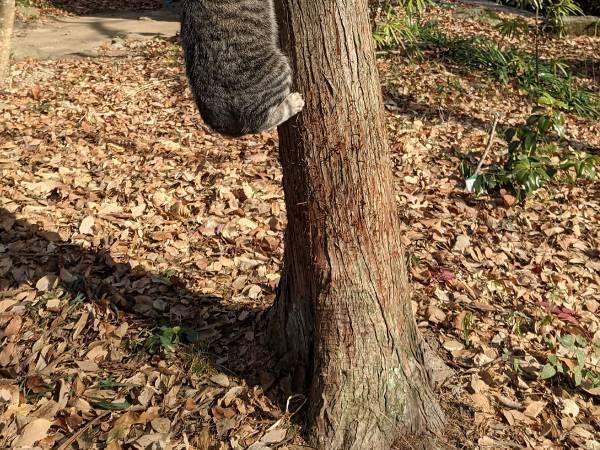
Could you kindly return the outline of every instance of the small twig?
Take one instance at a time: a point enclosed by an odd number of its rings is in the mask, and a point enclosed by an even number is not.
[[[307,401],[307,397],[301,394],[295,394],[287,398],[285,415],[289,417],[290,418],[294,416],[306,403]],[[301,401],[300,405],[296,407],[294,411],[290,411],[290,404],[292,400],[301,400]]]
[[[378,50],[380,51],[376,51],[376,55],[380,56],[381,55],[400,55],[404,53],[404,51],[400,50]]]
[[[509,398],[499,394],[495,394],[496,399],[503,405],[509,408],[518,410],[522,408],[522,404],[518,401],[513,400]]]
[[[492,146],[496,131],[497,124],[499,119],[497,113],[496,113],[491,131],[488,140],[487,146],[474,173],[473,176],[477,176],[482,166],[484,161]]]
[[[283,416],[269,427],[267,430],[268,431],[278,428],[281,424],[288,421],[304,406],[307,401],[306,396],[299,394],[295,394],[287,398],[286,406],[286,410]],[[301,400],[301,404],[293,411],[290,410],[290,403],[294,400]]]
[[[104,412],[91,421],[82,428],[80,429],[67,439],[64,443],[59,446],[57,450],[65,450],[80,436],[90,428],[97,423],[103,418],[111,412],[109,411],[104,411]]]

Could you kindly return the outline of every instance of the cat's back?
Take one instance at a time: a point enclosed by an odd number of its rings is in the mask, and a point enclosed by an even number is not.
[[[182,15],[182,39],[194,40],[198,51],[198,57],[221,66],[226,64],[232,58],[241,59],[263,55],[276,51],[278,52],[276,23],[274,15],[272,0],[185,0]]]
[[[291,82],[291,73],[288,62],[278,47],[278,34],[273,4],[273,0],[184,0],[181,21],[181,37],[186,63],[186,69],[196,101],[203,117],[207,123],[225,134],[235,134],[255,129],[255,124],[265,120],[265,116],[287,96]]]

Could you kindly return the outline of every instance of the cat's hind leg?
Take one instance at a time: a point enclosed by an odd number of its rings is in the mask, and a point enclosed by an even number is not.
[[[281,104],[271,110],[265,122],[260,128],[259,132],[270,130],[283,123],[300,112],[303,108],[305,104],[302,95],[296,92],[293,92],[288,95]]]

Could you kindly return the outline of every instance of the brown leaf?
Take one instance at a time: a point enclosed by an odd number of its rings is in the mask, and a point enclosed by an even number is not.
[[[59,312],[61,308],[61,300],[57,298],[53,298],[49,300],[48,300],[46,304],[46,308],[48,311],[55,312]]]
[[[93,216],[86,216],[82,221],[79,227],[79,232],[82,234],[88,235],[92,235],[95,222],[95,220]]]
[[[485,395],[478,393],[469,395],[473,404],[477,410],[486,413],[493,413],[493,408]]]
[[[470,238],[466,235],[462,234],[457,236],[454,247],[453,249],[463,254],[466,250],[471,244]]]
[[[514,196],[510,194],[503,190],[501,190],[501,196],[506,206],[511,207],[515,205],[517,200]]]
[[[47,433],[52,423],[51,421],[43,418],[36,418],[25,426],[18,437],[13,443],[13,447],[16,449],[23,447],[32,447],[37,442],[47,436]]]
[[[224,387],[228,387],[230,383],[230,381],[228,377],[224,374],[218,373],[220,374],[216,374],[211,377],[210,378],[211,381],[220,386]]]
[[[14,316],[10,321],[6,327],[3,332],[4,336],[9,337],[14,336],[18,334],[21,328],[23,320],[20,316]]]
[[[547,404],[547,402],[543,401],[531,401],[527,406],[524,412],[525,415],[533,419],[537,418],[538,415],[543,411]]]
[[[0,379],[0,403],[11,406],[18,406],[20,401],[19,387],[10,380],[4,380]]]
[[[446,315],[443,310],[432,304],[430,304],[428,308],[428,320],[433,323],[441,323],[445,321],[446,317]]]
[[[30,92],[33,99],[35,100],[39,100],[41,97],[41,88],[39,84],[34,84],[31,88]]]
[[[456,340],[452,339],[447,339],[449,340],[444,341],[443,346],[445,349],[451,352],[456,352],[461,350],[464,349],[464,344]]]
[[[269,444],[274,444],[282,442],[285,438],[288,432],[284,429],[274,429],[267,432],[260,440],[262,443]]]
[[[8,310],[13,306],[18,303],[18,301],[14,299],[5,299],[0,301],[0,313],[2,313]]]
[[[16,343],[12,342],[9,342],[5,344],[0,352],[0,366],[4,367],[15,364],[17,361],[17,353],[18,349]]]
[[[165,434],[169,432],[171,427],[171,423],[169,419],[167,418],[161,417],[157,417],[151,421],[151,425],[153,430],[158,433],[163,433]]]
[[[56,281],[56,276],[52,274],[48,274],[39,279],[36,284],[36,289],[41,292],[45,292],[53,288]]]
[[[563,399],[562,401],[563,405],[561,411],[563,415],[570,416],[574,418],[578,416],[580,411],[580,409],[578,405],[574,400],[570,399]]]

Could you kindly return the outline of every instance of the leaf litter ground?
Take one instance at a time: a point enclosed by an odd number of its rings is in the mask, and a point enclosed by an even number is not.
[[[187,89],[178,46],[165,40],[125,43],[127,52],[107,46],[104,58],[22,62],[13,67],[12,82],[0,95],[0,448],[294,448],[300,428],[290,417],[298,406],[279,401],[293,395],[290,377],[279,378],[277,363],[261,344],[266,311],[274,298],[279,276],[285,215],[275,134],[229,140],[213,134],[201,123]],[[569,370],[578,366],[576,349],[584,353],[586,371],[598,374],[600,278],[600,187],[592,182],[549,186],[522,205],[513,205],[510,194],[477,199],[466,193],[456,167],[463,157],[479,160],[495,113],[503,125],[514,125],[525,119],[533,106],[522,93],[473,73],[466,75],[433,58],[421,62],[394,55],[379,60],[385,87],[399,214],[403,222],[414,291],[414,304],[419,327],[455,373],[438,389],[463,435],[449,439],[451,446],[469,448],[598,448],[600,421],[599,390],[587,381],[577,385],[571,371],[543,379],[555,359]],[[599,124],[569,116],[569,136],[573,144],[599,151]],[[432,12],[451,33],[491,32],[488,26],[440,8]],[[579,38],[546,49],[552,57],[566,56],[576,47],[579,57],[595,61],[599,39]],[[497,138],[493,157],[502,156],[502,142]]]

